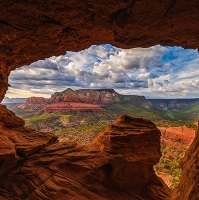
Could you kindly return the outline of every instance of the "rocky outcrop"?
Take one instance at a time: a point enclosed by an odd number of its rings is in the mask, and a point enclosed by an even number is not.
[[[84,102],[88,102],[89,101],[92,103],[94,103],[92,99],[88,99],[94,94],[92,94],[92,90],[91,90],[86,93],[87,97],[84,96],[84,101],[83,101],[83,97],[80,102],[81,95],[80,94],[77,98],[76,91],[69,89],[65,91],[60,93],[56,93],[49,99],[41,97],[31,97],[26,100],[26,103],[22,104],[18,104],[14,106],[13,110],[19,109],[26,110],[39,110],[43,112],[61,112],[59,113],[66,112],[72,112],[72,111],[76,112],[87,111],[98,112],[105,111],[101,106],[93,104],[85,103]],[[70,93],[74,93],[73,95]],[[83,94],[85,93],[84,91]]]
[[[11,111],[6,108],[6,106],[2,105],[0,105],[0,125],[4,127],[20,127],[24,125],[25,125],[25,121],[22,119],[16,116],[15,116],[14,112]]]
[[[46,104],[50,103],[49,99],[42,97],[31,97],[26,100],[26,104]]]
[[[152,122],[139,118],[134,118],[124,115],[98,135],[94,142],[84,146],[71,142],[61,143],[56,141],[56,137],[50,134],[43,134],[24,128],[12,129],[12,131],[2,126],[0,130],[7,139],[0,140],[1,146],[4,144],[1,155],[1,162],[5,163],[2,171],[1,169],[0,190],[0,199],[12,200],[15,199],[61,199],[100,199],[107,200],[111,199],[142,200],[151,199],[156,200],[167,199],[169,192],[167,186],[154,173],[153,166],[160,159],[160,132]],[[12,163],[6,160],[12,157]]]
[[[77,112],[86,111],[97,112],[106,111],[103,108],[97,105],[82,103],[66,102],[58,102],[60,103],[55,103],[45,106],[42,111],[45,112],[61,112],[59,113],[66,112]]]
[[[49,99],[42,97],[31,97],[27,99],[25,103],[21,104],[18,104],[13,107],[13,110],[17,109],[32,110],[41,110],[47,105],[50,103]]]
[[[147,101],[144,96],[128,95],[121,95],[117,93],[114,89],[87,89],[73,90],[69,88],[61,92],[57,92],[51,95],[49,99],[41,97],[32,97],[27,99],[26,103],[22,104],[15,105],[13,109],[36,110],[40,110],[46,112],[65,112],[76,111],[74,112],[83,111],[106,111],[101,107],[105,107],[119,102],[125,102],[131,104],[134,106],[147,105],[144,107],[151,105]]]
[[[50,101],[54,103],[63,102],[68,102],[85,103],[101,105],[106,105],[112,103],[120,102],[121,100],[121,95],[120,95],[112,89],[87,89],[73,90],[69,88],[68,89],[62,92],[57,92],[52,95],[51,96]]]

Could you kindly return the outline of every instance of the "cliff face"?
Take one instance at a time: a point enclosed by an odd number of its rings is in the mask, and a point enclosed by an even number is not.
[[[114,89],[87,89],[73,90],[69,88],[62,92],[57,92],[51,95],[51,98],[47,99],[42,97],[32,97],[27,99],[26,103],[17,105],[13,108],[15,109],[36,110],[41,110],[45,112],[60,112],[81,111],[105,111],[102,107],[114,104],[114,103],[127,102],[136,106],[145,104],[149,104],[145,98],[145,97],[141,96],[129,95],[121,95],[117,93]]]
[[[101,132],[94,142],[88,145],[82,146],[72,142],[63,143],[57,142],[56,137],[50,134],[45,135],[22,127],[18,128],[9,129],[1,126],[0,131],[4,133],[4,137],[0,139],[1,145],[1,163],[3,163],[1,170],[0,189],[0,199],[4,200],[23,199],[61,199],[101,199],[105,200],[112,199],[141,200],[152,199],[156,200],[167,199],[169,192],[167,186],[154,173],[153,166],[160,159],[160,131],[150,121],[139,118],[134,118],[127,116],[121,116],[118,120]]]
[[[49,103],[49,99],[42,97],[31,97],[26,100],[26,104],[48,104]]]
[[[111,103],[120,102],[121,100],[121,96],[112,89],[87,89],[75,90],[75,91],[69,88],[69,89],[66,90],[62,92],[58,92],[52,95],[51,96],[50,101],[54,103],[61,102],[68,102],[87,103],[101,105],[106,105]]]
[[[42,110],[42,111],[47,112],[61,112],[59,113],[66,112],[72,112],[70,111],[78,112],[85,111],[100,112],[105,111],[104,109],[97,105],[82,103],[66,102],[58,102],[60,103],[55,103],[45,106]]]
[[[18,104],[13,107],[13,109],[18,109],[33,110],[41,110],[47,105],[50,103],[49,99],[48,99],[41,97],[31,97],[27,99],[25,103],[21,104]]]

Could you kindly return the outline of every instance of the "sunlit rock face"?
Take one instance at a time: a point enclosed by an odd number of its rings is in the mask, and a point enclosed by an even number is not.
[[[102,200],[123,199],[129,200],[136,199],[144,200],[149,199],[159,200],[166,199],[169,195],[169,190],[162,180],[156,176],[152,166],[159,161],[160,155],[160,132],[152,122],[139,118],[134,118],[123,115],[99,134],[93,143],[83,146],[72,142],[62,143],[58,142],[56,137],[50,134],[43,134],[30,129],[26,129],[22,127],[9,129],[5,127],[1,127],[0,131],[4,133],[3,139],[1,136],[1,168],[0,191],[0,199],[4,200],[23,199],[84,199],[104,199]]]
[[[103,106],[113,103],[121,102],[121,95],[120,95],[112,89],[91,89],[73,90],[69,88],[68,89],[62,92],[57,92],[51,95],[50,101],[54,103],[63,102],[67,102],[86,103],[95,104]]]
[[[76,51],[87,48],[93,44],[98,44],[109,43],[115,46],[123,48],[142,47],[148,47],[156,44],[197,48],[199,39],[198,29],[199,23],[199,14],[197,9],[199,6],[199,1],[174,1],[144,0],[140,1],[136,0],[110,0],[108,1],[102,0],[98,2],[89,0],[80,2],[75,0],[61,1],[63,0],[50,0],[46,3],[39,0],[22,1],[2,1],[0,4],[1,8],[0,19],[0,89],[0,101],[2,100],[8,87],[8,82],[7,78],[11,70],[26,64],[55,55],[65,54],[66,50]]]
[[[8,87],[8,77],[10,72],[16,68],[50,56],[64,54],[66,50],[77,51],[88,47],[93,44],[109,43],[121,48],[140,47],[148,47],[156,44],[197,48],[199,41],[198,29],[199,25],[199,1],[183,1],[135,0],[93,1],[89,0],[80,2],[73,0],[64,1],[56,0],[42,1],[38,0],[4,1],[0,2],[1,9],[0,18],[0,100],[1,102]],[[77,200],[81,197],[97,199],[136,199],[164,199],[166,192],[165,185],[151,175],[154,173],[141,163],[141,170],[149,172],[150,176],[144,174],[140,179],[150,182],[142,182],[147,186],[141,196],[139,189],[137,194],[127,192],[129,188],[123,193],[117,188],[126,187],[119,175],[108,178],[114,168],[107,161],[111,154],[107,154],[105,146],[97,142],[102,149],[100,150],[91,146],[83,147],[70,142],[65,145],[55,142],[56,138],[50,134],[44,137],[41,133],[21,128],[25,123],[4,107],[0,105],[0,141],[1,153],[0,158],[1,176],[0,183],[1,187],[0,198],[4,200],[11,199],[46,199],[53,198],[57,194],[59,199],[66,199],[66,195],[73,195],[78,193]],[[182,163],[182,176],[180,186],[174,191],[172,199],[194,200],[199,198],[198,161],[199,147],[197,133],[196,138],[187,153]],[[123,155],[125,159],[123,164],[131,162],[126,154],[120,153],[118,161]],[[108,187],[113,180],[118,180],[114,188]],[[142,155],[139,161],[145,160],[145,156]],[[102,155],[109,155],[106,159]],[[119,169],[115,170],[120,173]]]

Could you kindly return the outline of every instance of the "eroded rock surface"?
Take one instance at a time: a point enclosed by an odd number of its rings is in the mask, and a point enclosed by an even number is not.
[[[26,104],[48,104],[50,102],[48,98],[40,97],[31,97],[26,100]]]
[[[1,170],[0,189],[0,199],[4,200],[25,199],[35,200],[40,199],[93,199],[114,200],[118,199],[135,200],[149,200],[147,199],[157,200],[166,199],[169,194],[167,186],[154,173],[153,166],[160,159],[160,132],[152,122],[139,118],[134,118],[124,115],[100,133],[93,143],[84,146],[71,142],[67,142],[63,143],[57,142],[56,137],[50,134],[45,134],[21,127],[21,128],[13,128],[11,132],[7,127],[1,127],[0,132],[6,139],[2,138],[0,146],[4,145],[1,156],[1,162],[5,163],[6,169]],[[11,158],[12,154],[12,162],[6,158]]]
[[[68,89],[62,92],[57,92],[51,95],[50,101],[54,103],[63,102],[68,102],[85,103],[101,105],[103,106],[108,104],[113,103],[120,102],[121,100],[121,95],[114,91],[116,90],[112,89],[87,89],[73,90],[69,88]]]
[[[98,1],[87,0],[83,1],[73,0],[50,0],[44,2],[40,0],[21,0],[19,1],[9,0],[0,2],[1,11],[0,16],[0,101],[2,100],[8,87],[8,76],[11,70],[26,64],[55,55],[59,55],[64,54],[68,50],[76,51],[87,48],[94,44],[100,44],[109,43],[121,48],[144,47],[149,47],[158,44],[165,45],[198,48],[199,44],[199,36],[198,32],[199,20],[199,14],[198,9],[199,5],[199,1],[195,0],[191,1],[177,0],[162,1],[158,0],[104,0]]]
[[[58,102],[60,103],[55,103],[45,106],[42,111],[46,113],[53,112],[60,112],[58,113],[67,112],[77,112],[86,111],[97,112],[101,112],[106,111],[103,108],[97,105],[84,103],[65,102]]]
[[[15,105],[13,108],[14,109],[18,109],[33,110],[41,110],[47,105],[50,103],[49,99],[42,97],[31,97],[27,99],[25,103]]]

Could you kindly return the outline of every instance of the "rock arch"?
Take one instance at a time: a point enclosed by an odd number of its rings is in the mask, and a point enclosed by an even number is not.
[[[67,0],[69,1],[55,0],[44,1],[36,0],[9,0],[0,2],[1,9],[0,16],[0,99],[1,102],[9,85],[8,80],[9,73],[16,68],[34,61],[55,55],[64,54],[66,50],[70,50],[77,51],[88,47],[93,44],[109,43],[121,48],[142,47],[148,47],[157,44],[174,46],[177,45],[187,48],[198,48],[199,44],[199,34],[198,30],[199,24],[199,1],[173,0],[164,1],[162,0],[103,0],[99,1],[87,0],[81,2],[76,0]],[[1,125],[2,147],[8,153],[1,157],[5,162],[0,162],[2,168],[9,168],[15,165],[17,161],[27,157],[42,149],[45,144],[50,144],[56,139],[51,136],[38,140],[38,144],[30,144],[26,138],[23,144],[19,142],[21,138],[31,136],[28,132],[26,136],[20,135],[21,128],[24,122],[2,106],[0,108],[0,123]],[[180,185],[173,194],[173,199],[199,199],[199,193],[197,190],[199,182],[198,174],[198,160],[197,156],[199,151],[199,138],[197,133],[195,140],[184,158],[182,177]],[[34,137],[39,139],[39,133],[33,132]],[[31,191],[34,187],[34,183],[27,189]],[[11,129],[11,127],[20,127],[19,130]],[[11,155],[10,159],[5,155]],[[50,149],[44,151],[50,152]],[[3,172],[8,174],[8,171]],[[26,185],[25,181],[23,187]]]

